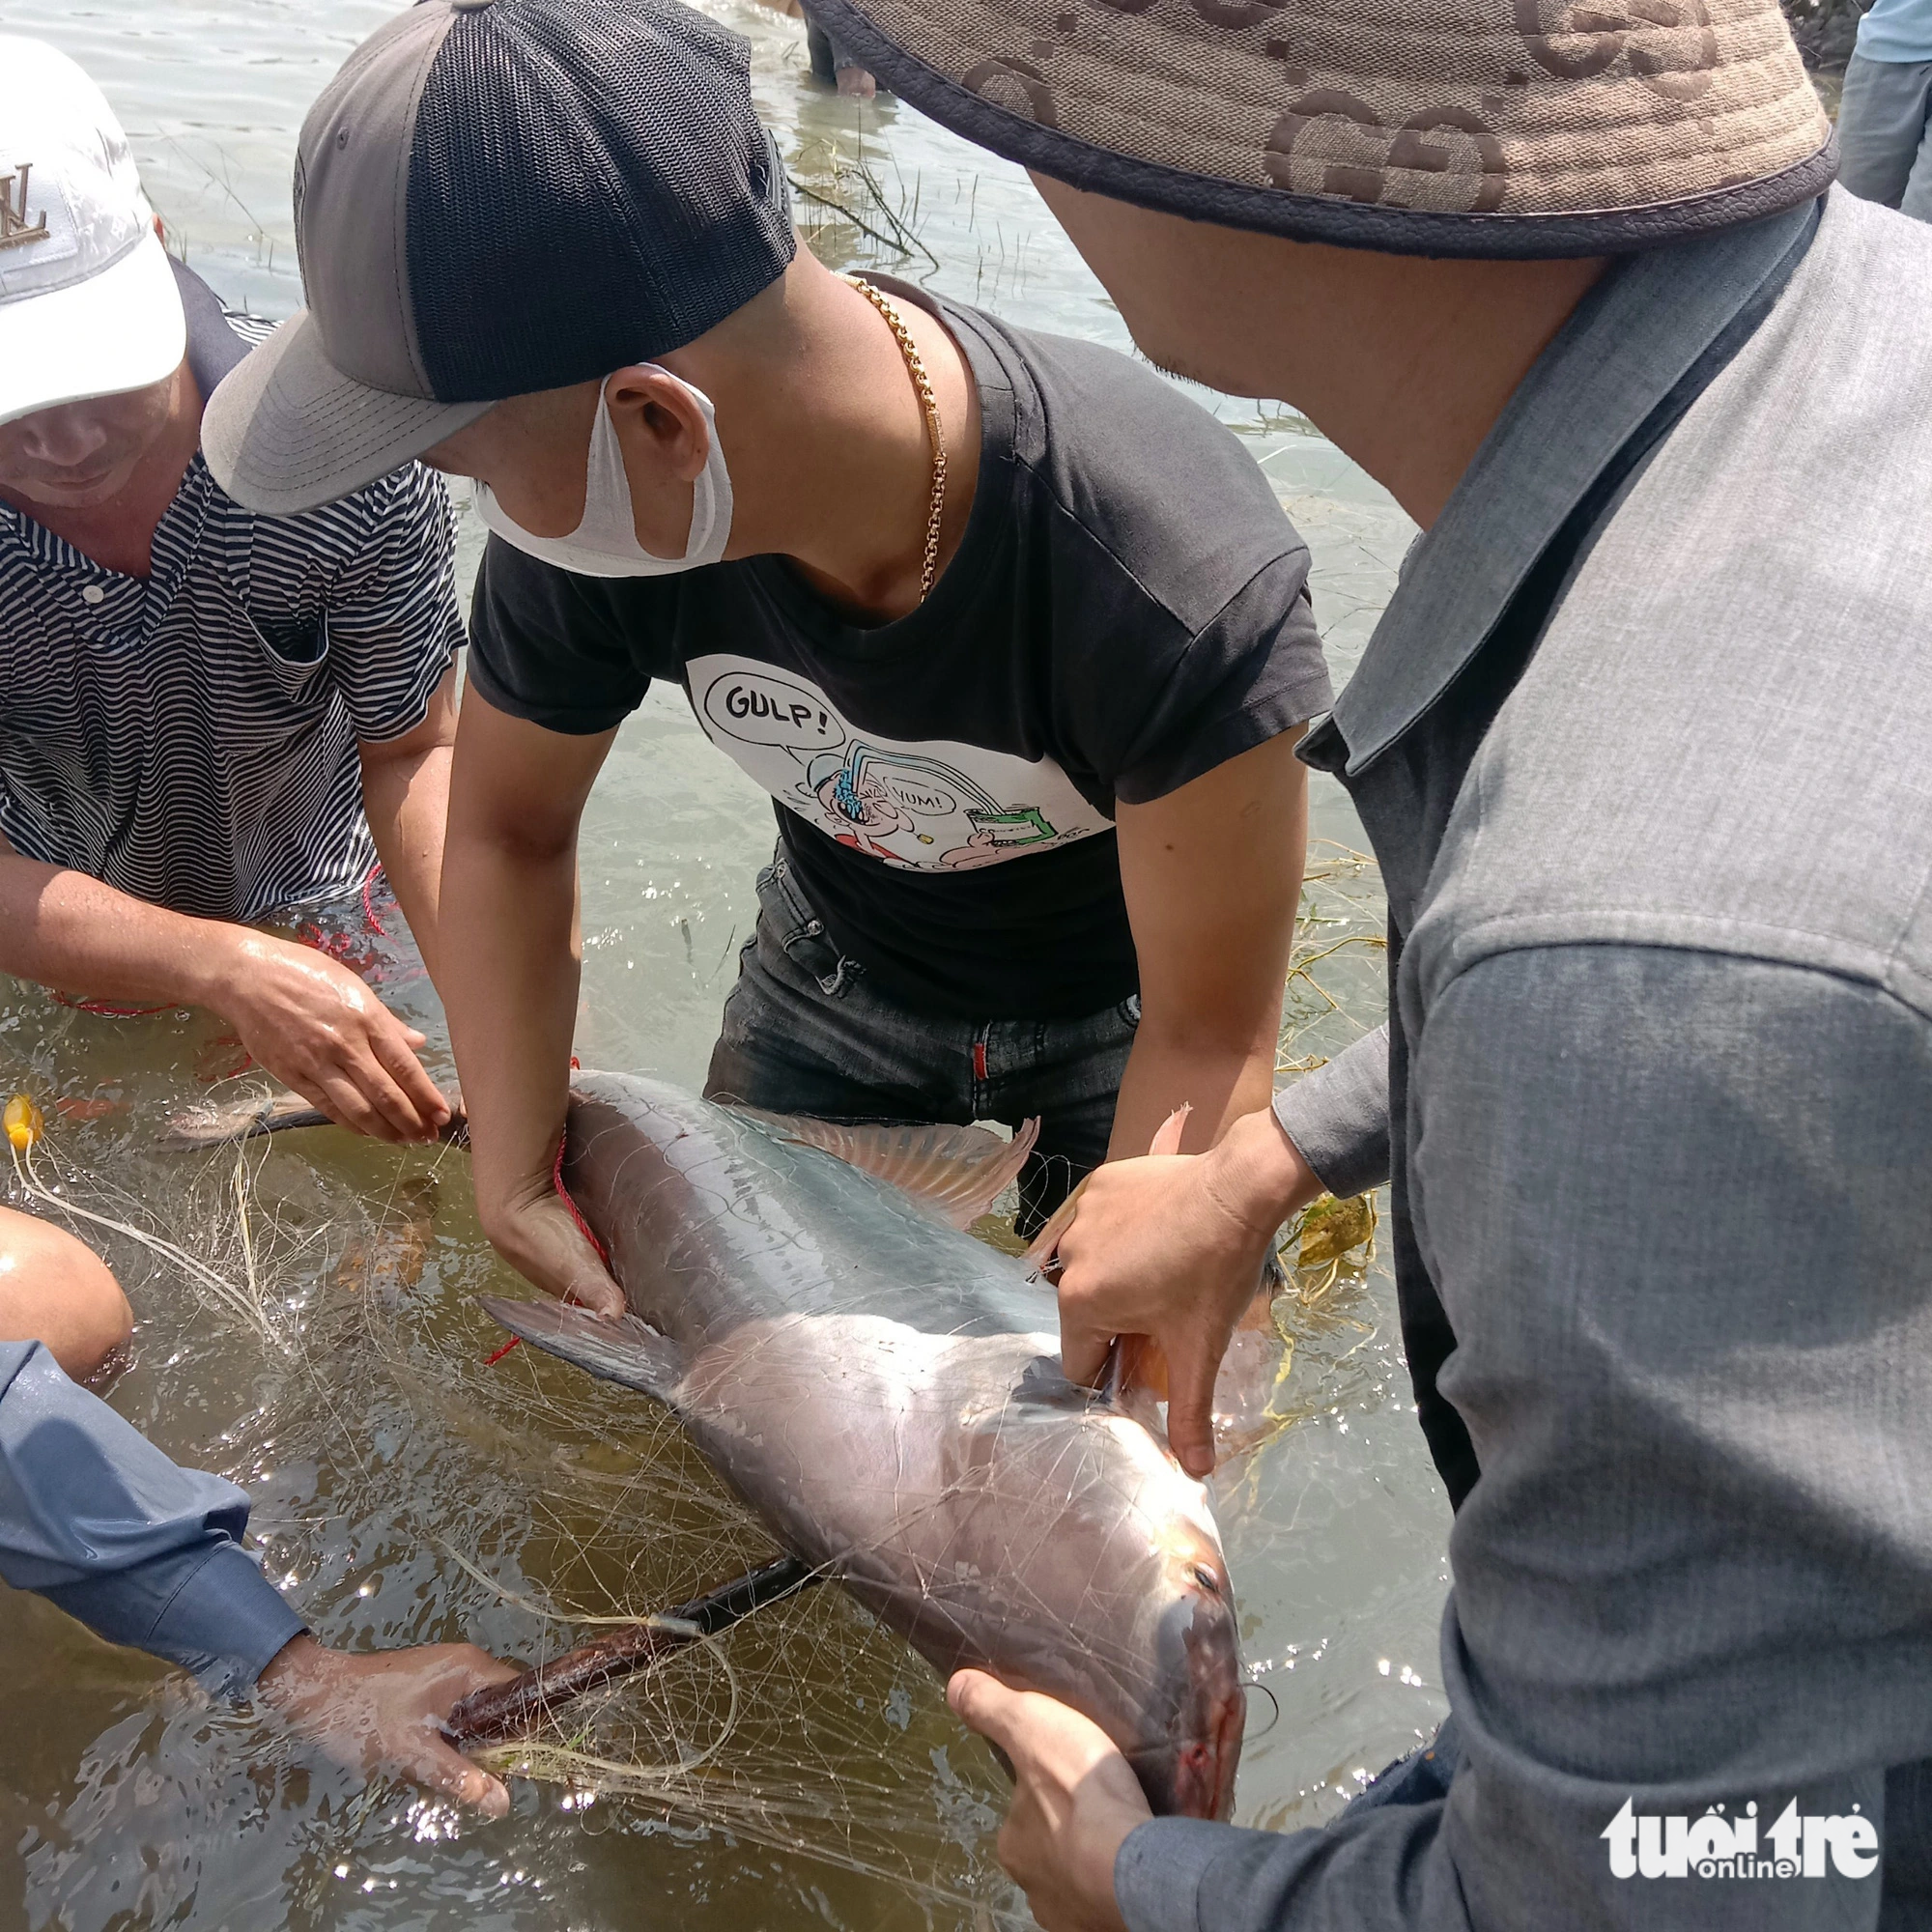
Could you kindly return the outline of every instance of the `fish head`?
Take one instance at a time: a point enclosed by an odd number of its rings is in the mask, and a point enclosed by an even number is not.
[[[954,1522],[954,1551],[974,1543],[979,1589],[961,1589],[938,1577],[944,1604],[963,1641],[958,1662],[979,1663],[1013,1686],[1051,1694],[1097,1722],[1129,1760],[1155,1813],[1225,1820],[1232,1808],[1245,1714],[1234,1594],[1207,1492],[1140,1424],[1086,1390],[1070,1389],[1056,1374],[1017,1390],[980,1437],[977,1510]]]

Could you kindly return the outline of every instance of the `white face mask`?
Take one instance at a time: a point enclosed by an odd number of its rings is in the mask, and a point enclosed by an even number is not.
[[[721,561],[731,527],[733,493],[716,430],[714,407],[707,395],[672,375],[702,412],[709,437],[705,468],[694,486],[692,516],[685,553],[681,557],[663,557],[647,551],[638,542],[630,485],[605,390],[601,388],[589,440],[584,510],[580,526],[567,536],[554,538],[535,535],[513,522],[482,480],[472,481],[473,504],[485,526],[518,550],[570,573],[602,578],[642,577],[672,574]]]

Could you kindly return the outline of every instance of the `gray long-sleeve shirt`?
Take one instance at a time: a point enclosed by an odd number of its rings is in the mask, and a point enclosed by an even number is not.
[[[304,1625],[240,1546],[250,1509],[247,1495],[230,1482],[175,1464],[106,1405],[70,1381],[40,1343],[0,1343],[0,1575],[12,1586],[40,1593],[109,1640],[145,1649],[193,1670],[211,1688],[242,1690]]]
[[[1420,1411],[1459,1507],[1441,1658],[1463,1755],[1444,1800],[1351,1812],[1331,1829],[1278,1836],[1175,1819],[1140,1827],[1121,1851],[1115,1889],[1132,1932],[1293,1928],[1894,1927],[1932,1921],[1932,231],[1833,192],[1806,249],[1803,214],[1619,266],[1545,354],[1422,545],[1321,744],[1356,796],[1385,869],[1400,957],[1383,1122],[1372,1042],[1284,1096],[1282,1120],[1326,1179],[1377,1179],[1383,1131],[1407,1237],[1402,1291]],[[1521,597],[1553,556],[1526,629]]]

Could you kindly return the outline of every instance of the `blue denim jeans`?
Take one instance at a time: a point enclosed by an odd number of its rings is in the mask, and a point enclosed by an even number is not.
[[[963,1020],[913,1012],[874,990],[859,963],[841,955],[801,892],[781,849],[757,879],[760,914],[755,933],[741,952],[739,978],[726,1002],[705,1086],[707,1097],[849,1122],[995,1121],[1012,1127],[1036,1115],[1041,1123],[1036,1148],[1020,1178],[1019,1233],[1031,1236],[1082,1178],[1105,1158],[1118,1090],[1139,1021],[1137,997],[1078,1019]]]
[[[1434,1739],[1411,1753],[1390,1764],[1346,1806],[1336,1822],[1385,1806],[1434,1803],[1445,1797],[1461,1760],[1462,1750],[1454,1713],[1443,1719]]]

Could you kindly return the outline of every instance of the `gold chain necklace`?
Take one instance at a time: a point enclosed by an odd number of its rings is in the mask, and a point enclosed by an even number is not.
[[[923,560],[920,600],[923,604],[935,582],[946,494],[948,461],[941,419],[932,385],[919,352],[896,308],[883,294],[859,277],[847,276],[846,280],[877,309],[895,339],[924,414],[932,456],[929,507]]]

